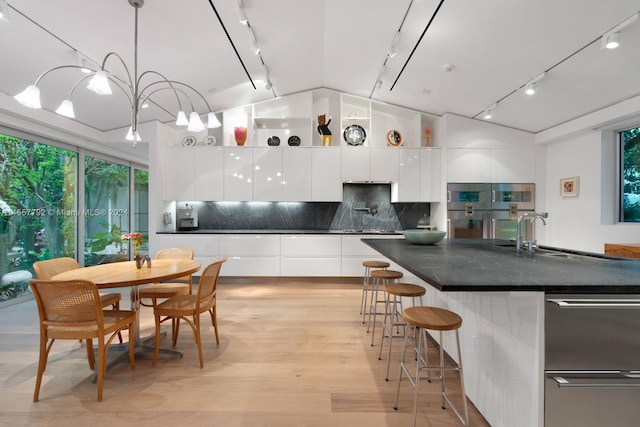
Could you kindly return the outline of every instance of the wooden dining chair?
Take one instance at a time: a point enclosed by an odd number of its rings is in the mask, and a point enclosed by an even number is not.
[[[171,282],[155,283],[149,286],[144,287],[139,290],[140,305],[150,307],[156,307],[159,300],[164,300],[179,295],[192,294],[192,274],[174,279],[181,282]],[[166,248],[158,251],[156,255],[155,259],[184,259],[193,260],[194,256],[194,251],[189,248]],[[176,322],[172,320],[172,338],[176,337]]]
[[[98,342],[98,365],[96,371],[98,387],[98,401],[102,401],[103,389],[103,382],[106,371],[106,362],[108,347],[121,330],[127,329],[131,338],[134,333],[134,325],[137,314],[133,311],[111,310],[103,310],[101,300],[96,286],[92,281],[78,280],[63,281],[43,280],[31,280],[29,284],[33,292],[38,308],[40,323],[40,344],[38,368],[33,401],[38,401],[42,378],[46,368],[48,356],[52,346],[56,339],[87,340],[87,353],[91,366],[95,363],[91,342],[94,337]],[[129,361],[131,368],[135,368],[134,345],[129,345]]]
[[[173,346],[176,346],[178,336],[180,321],[184,320],[192,328],[198,349],[200,367],[203,368],[203,354],[202,347],[200,315],[205,312],[209,312],[215,333],[216,344],[219,344],[219,337],[217,321],[216,294],[217,284],[222,264],[226,262],[226,257],[210,264],[204,269],[199,281],[196,295],[191,294],[174,296],[154,307],[154,313],[156,329],[153,365],[157,364],[160,346],[161,328],[161,323],[169,319],[177,319],[173,339]]]
[[[80,268],[79,264],[75,259],[68,257],[60,257],[46,260],[38,261],[33,264],[33,268],[37,279],[42,280],[50,280],[57,274],[70,270]],[[102,307],[105,308],[111,306],[115,310],[120,310],[121,293],[99,293]],[[119,342],[123,342],[121,334],[118,334]]]

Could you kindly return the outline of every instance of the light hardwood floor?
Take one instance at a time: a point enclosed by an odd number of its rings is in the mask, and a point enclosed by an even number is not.
[[[91,383],[85,351],[77,341],[56,341],[50,355],[38,403],[32,401],[38,354],[37,308],[32,300],[0,310],[0,426],[63,426],[67,425],[100,426],[128,425],[145,426],[306,426],[410,426],[413,390],[408,380],[402,381],[399,411],[393,410],[399,367],[400,340],[394,342],[390,382],[385,381],[386,355],[378,361],[378,346],[372,347],[359,313],[361,286],[352,284],[295,283],[220,283],[218,298],[220,346],[216,347],[209,317],[201,317],[208,328],[204,334],[204,369],[199,369],[196,347],[189,326],[182,325],[177,348],[185,352],[183,359],[162,354],[157,366],[151,367],[151,354],[140,355],[135,371],[124,362],[106,374],[103,402],[96,402],[96,385]],[[460,426],[451,409],[441,410],[438,392],[440,383],[422,381],[418,426]],[[152,334],[154,326],[150,308],[143,308],[141,317],[142,335]],[[471,404],[470,417],[472,427],[489,425]],[[459,384],[453,375],[446,383],[459,403]],[[170,346],[169,336],[163,338],[163,345]]]

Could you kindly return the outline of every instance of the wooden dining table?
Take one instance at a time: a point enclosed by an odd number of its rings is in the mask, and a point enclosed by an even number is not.
[[[129,345],[135,345],[137,353],[150,350],[143,345],[140,339],[140,324],[138,312],[140,308],[139,285],[161,282],[177,278],[197,272],[201,267],[200,261],[179,259],[153,259],[150,263],[146,263],[140,268],[136,268],[136,261],[121,262],[97,265],[70,270],[60,273],[52,277],[52,280],[90,280],[100,289],[128,287],[130,291],[131,310],[136,311],[136,319],[134,327],[134,336],[129,338]],[[174,350],[164,349],[165,352],[182,355],[182,353]]]

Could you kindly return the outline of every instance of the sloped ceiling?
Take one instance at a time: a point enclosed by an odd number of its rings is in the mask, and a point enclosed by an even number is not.
[[[239,24],[239,0],[148,0],[139,10],[138,72],[155,69],[168,79],[185,82],[197,89],[215,111],[316,88],[328,88],[437,115],[449,113],[478,119],[483,110],[497,102],[492,122],[535,133],[640,94],[640,20],[622,30],[622,45],[616,50],[601,50],[601,36],[640,10],[638,0],[585,1],[581,0],[483,0],[242,0],[250,25]],[[109,51],[119,53],[130,72],[134,73],[134,8],[125,0],[10,0],[10,22],[0,22],[0,91],[12,96],[34,82],[45,69],[76,62],[75,50],[98,66]],[[104,132],[129,126],[130,120],[129,100],[122,94],[98,97],[81,86],[73,92],[77,121]],[[59,70],[46,75],[39,84],[44,109],[55,110],[82,74],[76,70]],[[156,120],[167,123],[175,121],[176,99],[171,93],[157,93],[150,108],[141,111],[141,122]],[[527,97],[522,94],[525,83],[546,71],[535,96]],[[106,68],[124,77],[124,67],[111,57]],[[262,52],[258,57],[250,51],[250,27]],[[208,109],[201,99],[193,98],[193,108],[204,114]],[[399,30],[395,57],[388,58],[388,50]],[[16,102],[15,111],[29,115],[30,111]],[[272,91],[264,89],[267,73],[273,85]],[[189,101],[183,100],[185,110],[190,111]]]

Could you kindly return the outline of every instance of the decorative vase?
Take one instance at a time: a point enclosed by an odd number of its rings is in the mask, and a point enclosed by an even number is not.
[[[235,140],[238,146],[244,146],[247,138],[247,128],[245,127],[235,127],[234,130],[234,134]]]
[[[136,262],[136,267],[137,269],[141,269],[142,268],[143,258],[141,255],[137,254],[134,256],[135,264]]]

